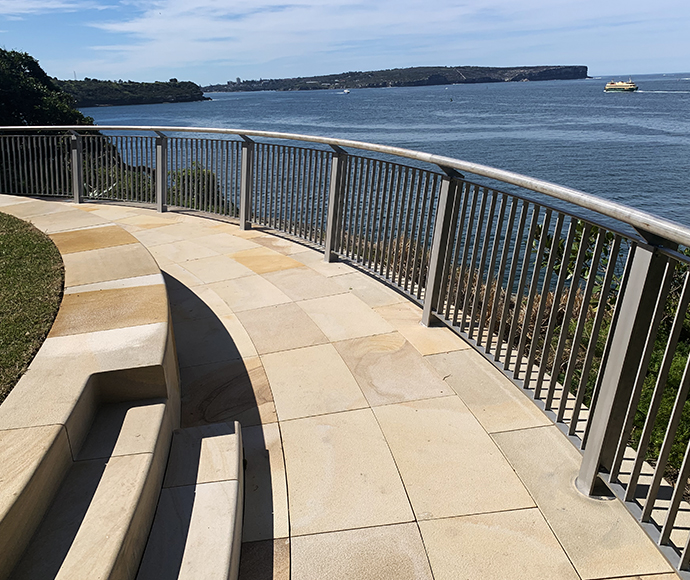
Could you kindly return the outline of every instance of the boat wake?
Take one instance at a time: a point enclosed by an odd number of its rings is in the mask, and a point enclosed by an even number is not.
[[[671,94],[690,94],[690,90],[639,90],[636,92],[640,93],[644,93]]]

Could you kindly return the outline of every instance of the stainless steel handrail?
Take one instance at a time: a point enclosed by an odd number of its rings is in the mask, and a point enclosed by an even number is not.
[[[629,224],[641,233],[648,233],[663,239],[690,247],[690,229],[680,224],[619,203],[608,201],[582,191],[512,172],[458,159],[391,146],[344,139],[269,131],[196,127],[152,126],[128,126],[102,125],[96,126],[74,125],[72,126],[14,126],[0,127],[1,131],[148,131],[156,133],[171,132],[222,134],[309,142],[338,147],[345,147],[402,157],[460,171],[467,172],[538,192]]]

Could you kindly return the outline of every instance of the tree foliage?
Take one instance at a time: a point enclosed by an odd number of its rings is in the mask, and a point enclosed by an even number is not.
[[[0,49],[0,125],[64,125],[93,124],[93,119],[85,116],[73,107],[74,100],[70,95],[59,88],[43,70],[36,59],[25,53]]]

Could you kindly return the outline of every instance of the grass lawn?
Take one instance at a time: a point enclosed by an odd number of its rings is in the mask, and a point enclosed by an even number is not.
[[[64,277],[64,269],[60,253],[49,238],[30,224],[0,211],[0,402],[2,402],[27,368],[49,331],[56,315],[61,301]]]

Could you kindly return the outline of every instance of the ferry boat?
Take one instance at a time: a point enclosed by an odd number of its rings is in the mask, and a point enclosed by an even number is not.
[[[629,81],[612,81],[606,84],[605,88],[605,92],[633,92],[638,90],[638,87],[630,78]]]

